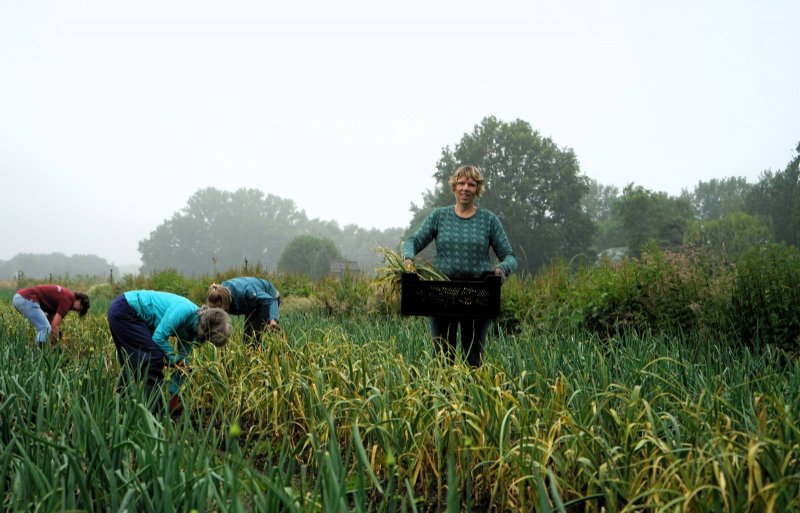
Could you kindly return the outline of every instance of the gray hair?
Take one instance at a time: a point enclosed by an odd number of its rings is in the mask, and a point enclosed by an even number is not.
[[[221,347],[227,344],[229,338],[231,333],[231,323],[228,314],[220,308],[203,306],[198,311],[198,326],[197,331],[199,340],[204,341],[208,341],[217,347]]]

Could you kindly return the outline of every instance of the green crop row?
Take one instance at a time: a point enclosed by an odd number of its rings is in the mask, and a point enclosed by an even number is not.
[[[791,511],[800,508],[800,367],[769,346],[757,352],[713,339],[647,333],[606,336],[579,330],[547,331],[524,324],[517,332],[495,331],[490,336],[484,367],[448,366],[432,357],[425,319],[393,316],[333,316],[317,311],[286,311],[281,334],[268,334],[256,349],[243,344],[239,323],[227,348],[202,347],[183,392],[187,412],[177,420],[151,413],[137,393],[119,395],[114,389],[118,370],[104,318],[100,312],[66,320],[61,351],[33,352],[29,325],[6,304],[0,307],[0,510],[83,511],[598,511]]]

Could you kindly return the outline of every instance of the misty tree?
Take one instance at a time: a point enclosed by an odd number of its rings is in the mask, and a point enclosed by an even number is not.
[[[762,173],[760,179],[750,191],[746,199],[746,209],[750,213],[769,217],[773,224],[775,241],[795,246],[800,245],[800,143],[797,144],[795,155],[783,171],[775,172],[768,170]]]
[[[434,190],[425,192],[422,206],[411,205],[414,216],[409,232],[415,230],[433,208],[454,204],[453,194],[447,182],[453,171],[461,164],[474,164],[481,168],[486,182],[484,193],[477,204],[495,212],[501,220],[518,259],[520,269],[534,272],[542,265],[557,257],[571,258],[588,250],[595,227],[589,216],[581,207],[582,199],[589,189],[587,178],[581,175],[577,158],[570,148],[559,148],[551,139],[542,136],[525,121],[519,120],[507,123],[490,116],[486,118],[469,133],[464,135],[454,149],[444,148],[435,173],[436,185]]]
[[[376,268],[382,265],[383,257],[377,250],[378,246],[394,249],[399,248],[404,232],[404,228],[390,228],[383,230],[362,228],[352,223],[343,227],[341,231],[334,240],[343,258],[349,260],[358,262],[362,271],[371,273]]]
[[[586,181],[588,188],[586,194],[582,197],[581,206],[583,210],[590,218],[594,223],[600,223],[609,220],[612,215],[612,208],[619,196],[619,189],[615,186],[606,186],[591,178],[587,178]]]
[[[268,270],[274,270],[289,241],[300,235],[308,235],[332,240],[340,254],[351,260],[358,261],[362,269],[371,269],[381,258],[374,249],[379,245],[396,245],[401,238],[402,229],[368,230],[350,224],[342,230],[335,221],[311,220],[291,201],[253,189],[241,189],[231,192],[208,188],[198,191],[188,199],[187,205],[151,232],[148,238],[139,242],[139,249],[142,254],[143,271],[174,269],[185,274],[205,274],[242,267],[245,261],[252,265],[260,265]]]
[[[696,218],[702,220],[711,220],[718,219],[736,212],[743,212],[745,208],[745,200],[752,187],[744,177],[730,177],[721,179],[712,179],[708,182],[700,181],[695,187],[691,197],[692,207]]]
[[[317,279],[329,272],[331,262],[343,259],[333,241],[329,239],[316,237],[309,235],[300,235],[289,242],[279,260],[277,265],[278,271],[282,273],[307,275],[313,279]]]
[[[639,256],[642,245],[654,241],[663,249],[677,250],[681,247],[687,224],[693,219],[690,202],[686,196],[678,197],[672,197],[665,193],[651,191],[639,186],[629,184],[623,190],[623,194],[613,206],[613,214],[621,228],[625,244],[628,248],[628,253],[634,256]]]
[[[139,250],[142,255],[143,268],[147,270],[171,268],[185,274],[210,273],[215,269],[228,269],[242,266],[246,259],[250,264],[260,264],[268,269],[273,268],[286,245],[299,231],[305,229],[307,219],[304,212],[297,209],[293,201],[284,199],[253,189],[240,189],[234,192],[222,191],[212,188],[198,190],[189,200],[186,206],[154,230],[148,238],[139,242]]]
[[[752,215],[742,212],[733,212],[718,219],[704,220],[698,220],[690,223],[684,237],[684,243],[707,249],[712,258],[722,258],[729,262],[734,263],[749,249],[773,242],[773,231],[770,218],[764,216]]]
[[[596,253],[611,248],[625,246],[625,239],[619,219],[613,215],[613,206],[619,200],[620,194],[619,189],[615,186],[606,186],[593,179],[587,178],[588,191],[582,200],[581,206],[584,211],[596,225],[596,230],[593,240],[593,247]]]
[[[21,272],[24,277],[35,279],[45,279],[51,277],[59,277],[98,276],[111,277],[112,272],[115,277],[119,277],[119,269],[101,257],[90,254],[68,256],[59,252],[45,254],[19,253],[7,261],[0,261],[0,278],[15,278]]]

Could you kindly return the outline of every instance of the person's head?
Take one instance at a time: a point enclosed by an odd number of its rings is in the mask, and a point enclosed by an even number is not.
[[[231,323],[228,314],[222,308],[203,306],[198,311],[198,326],[197,331],[199,340],[203,342],[210,342],[217,347],[222,347],[227,344],[231,331]]]
[[[475,197],[480,197],[483,191],[484,183],[484,178],[479,168],[473,165],[460,165],[451,176],[448,181],[452,191],[455,193],[457,184],[460,178],[474,181],[477,185],[475,195]]]
[[[225,312],[229,311],[231,300],[231,294],[228,288],[220,284],[215,284],[210,285],[207,295],[207,305],[211,307],[222,308]]]
[[[90,300],[87,294],[80,292],[74,292],[75,300],[72,306],[72,310],[79,312],[79,316],[82,317],[87,313],[90,307]]]

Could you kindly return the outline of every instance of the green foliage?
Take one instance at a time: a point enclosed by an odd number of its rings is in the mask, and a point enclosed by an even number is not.
[[[705,248],[712,254],[717,255],[722,262],[737,262],[744,252],[754,247],[763,245],[773,241],[772,230],[769,218],[751,215],[741,212],[735,212],[714,220],[702,221],[697,221],[690,223],[684,236],[684,243],[700,248]]]
[[[752,187],[744,177],[730,177],[722,179],[713,179],[707,182],[700,181],[695,187],[691,197],[692,208],[697,219],[704,220],[717,220],[735,213],[744,211],[746,198]]]
[[[149,237],[139,242],[144,270],[169,267],[185,274],[216,274],[222,270],[239,267],[245,261],[274,271],[281,255],[291,240],[299,233],[332,240],[340,252],[359,262],[363,269],[370,269],[377,261],[373,250],[376,245],[390,244],[402,237],[402,228],[391,228],[386,230],[364,229],[351,224],[340,229],[336,222],[311,219],[291,201],[253,189],[240,189],[232,192],[207,187],[198,191],[189,198],[187,205],[151,232]],[[254,271],[249,271],[245,275],[253,275]]]
[[[315,280],[327,274],[330,270],[331,261],[343,259],[332,240],[320,238],[309,235],[300,235],[290,241],[280,258],[277,265],[279,272],[287,274],[297,274],[306,275]]]
[[[150,279],[151,285],[147,288],[160,291],[169,292],[186,297],[191,297],[191,284],[197,281],[189,278],[174,269],[166,269],[153,273]]]
[[[452,151],[449,147],[444,149],[435,174],[436,188],[425,195],[423,207],[417,207],[410,229],[415,229],[431,209],[453,203],[453,193],[448,184],[449,177],[460,164],[473,164],[480,167],[485,177],[485,191],[477,203],[498,215],[514,249],[522,271],[534,272],[542,265],[559,256],[569,258],[585,252],[589,247],[594,229],[591,219],[581,208],[581,200],[588,190],[587,179],[580,174],[577,158],[571,149],[558,147],[551,139],[544,137],[527,122],[520,120],[507,123],[490,116],[474,127],[472,133],[465,134]]]
[[[774,344],[786,351],[797,353],[800,348],[800,265],[800,250],[794,247],[778,244],[769,244],[762,247],[755,247],[744,254],[737,267],[734,291],[731,304],[732,310],[732,322],[745,343],[757,345],[765,343]]]
[[[615,186],[605,186],[593,179],[587,178],[588,191],[581,201],[581,207],[594,223],[601,223],[608,220],[612,217],[613,209],[613,204],[618,200],[619,194],[619,189]]]
[[[800,246],[800,143],[797,144],[796,153],[783,172],[764,171],[758,183],[753,186],[746,199],[747,212],[771,218],[776,241],[797,247]]]
[[[604,258],[595,266],[584,266],[574,269],[562,262],[547,267],[522,287],[536,292],[527,294],[505,286],[503,290],[505,310],[516,308],[520,319],[541,329],[561,331],[565,329],[586,330],[605,338],[632,332],[637,333],[656,331],[675,335],[689,333],[718,333],[727,326],[727,306],[731,291],[731,272],[703,252],[690,250],[675,252],[660,249],[656,244],[645,246],[641,259],[626,259],[617,263]]]
[[[7,261],[0,260],[0,277],[6,278],[15,277],[21,272],[23,277],[30,279],[55,281],[70,277],[77,278],[99,277],[108,279],[112,272],[114,276],[119,276],[119,269],[105,260],[95,255],[76,255],[68,256],[62,253],[57,252],[48,254],[38,254],[24,253],[18,254]]]
[[[356,275],[346,272],[339,278],[328,276],[317,281],[314,290],[314,298],[323,305],[323,311],[329,315],[357,315],[366,314],[370,295],[369,281],[365,279],[359,279]]]
[[[308,276],[299,274],[279,274],[266,278],[272,282],[281,294],[282,300],[288,297],[294,296],[301,297],[310,297],[313,293],[314,283]]]
[[[622,196],[613,206],[613,215],[617,218],[624,237],[625,244],[629,249],[629,254],[633,256],[639,256],[642,246],[650,241],[654,241],[662,248],[676,250],[681,246],[686,225],[692,217],[690,204],[688,198],[675,198],[663,193],[658,193],[647,190],[642,187],[630,184],[624,188]]]
[[[0,306],[0,511],[86,511],[214,511],[225,512],[440,511],[616,511],[796,511],[800,506],[800,420],[796,406],[800,400],[800,365],[785,363],[777,351],[731,347],[719,338],[667,337],[658,334],[624,335],[605,340],[579,330],[550,331],[523,326],[519,335],[491,335],[484,366],[444,365],[431,357],[427,327],[422,319],[378,316],[334,316],[301,312],[283,317],[284,333],[264,338],[263,347],[251,348],[238,337],[222,352],[205,344],[197,353],[183,393],[185,413],[177,419],[150,410],[137,388],[122,396],[115,391],[117,367],[104,319],[93,312],[75,325],[65,350],[32,354],[24,336],[25,321],[6,304]],[[553,298],[592,269],[557,264],[548,275]],[[670,273],[667,253],[647,264],[653,274]]]
[[[147,239],[140,241],[139,245],[144,269],[167,266],[185,274],[210,273],[240,265],[245,258],[252,263],[260,262],[267,266],[273,266],[298,225],[307,221],[304,213],[298,210],[293,202],[253,189],[240,189],[234,192],[221,191],[213,188],[205,188],[197,191],[188,201],[186,206],[154,230]]]

